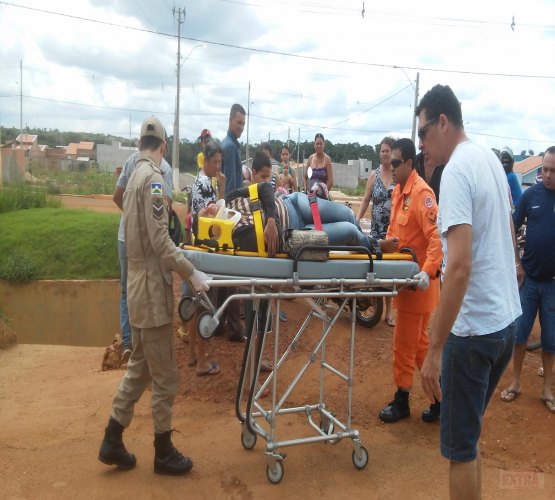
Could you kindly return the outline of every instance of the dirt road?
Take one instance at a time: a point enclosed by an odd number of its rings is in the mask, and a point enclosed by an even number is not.
[[[152,471],[152,428],[148,391],[136,407],[135,419],[125,434],[126,445],[138,456],[137,469],[121,473],[100,463],[96,458],[112,400],[123,371],[100,371],[103,349],[54,346],[19,345],[0,354],[0,498],[166,498],[170,497],[251,499],[260,498],[447,498],[447,463],[438,452],[438,426],[422,423],[419,413],[427,406],[418,381],[411,399],[413,415],[394,425],[379,424],[377,414],[394,392],[391,371],[391,330],[382,323],[374,330],[358,330],[354,382],[353,427],[358,428],[371,457],[367,468],[357,472],[351,461],[352,445],[346,439],[334,445],[316,444],[288,448],[283,481],[275,487],[266,480],[263,439],[250,452],[241,448],[240,427],[234,415],[233,400],[243,347],[218,338],[211,340],[210,355],[220,363],[221,374],[198,378],[187,364],[188,346],[176,337],[181,380],[174,414],[175,444],[194,458],[194,469],[188,478],[156,477]],[[502,403],[496,394],[486,414],[482,441],[484,499],[543,499],[555,497],[554,432],[555,415],[550,415],[539,401],[540,380],[535,371],[541,362],[537,351],[526,357],[522,396],[512,404]],[[347,360],[348,321],[341,319],[327,351],[339,366]],[[297,403],[317,402],[318,386],[315,374],[309,371],[308,377],[289,398]],[[285,417],[277,429],[286,437],[310,435],[304,417]],[[281,327],[284,338],[290,340],[303,314],[303,305],[288,301],[285,306],[290,320]],[[306,358],[310,341],[301,342],[290,365],[281,372],[284,381],[293,376],[296,366]],[[328,404],[342,412],[346,392],[342,386],[329,384]]]

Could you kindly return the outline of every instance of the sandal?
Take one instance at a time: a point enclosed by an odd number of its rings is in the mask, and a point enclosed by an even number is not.
[[[209,369],[198,371],[196,372],[196,376],[200,376],[214,375],[220,372],[219,367],[217,362],[216,361],[212,361]]]
[[[395,327],[396,323],[394,319],[392,318],[385,318],[384,322],[387,326],[391,327]]]
[[[501,392],[500,397],[502,401],[507,402],[511,402],[518,398],[521,394],[521,390],[507,389],[506,389]]]
[[[541,399],[542,401],[551,413],[555,413],[555,398],[546,398],[542,396]]]

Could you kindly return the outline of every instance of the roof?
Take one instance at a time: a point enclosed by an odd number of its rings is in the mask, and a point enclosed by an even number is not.
[[[519,173],[524,175],[536,169],[542,165],[543,158],[540,156],[531,156],[520,162],[514,164],[513,170],[515,173]]]
[[[27,144],[31,144],[35,142],[36,141],[38,136],[37,135],[23,134],[19,134],[16,139],[16,142]]]
[[[66,151],[67,156],[68,155],[77,155],[79,150],[80,151],[86,150],[91,151],[94,149],[94,142],[81,142],[79,143],[72,143],[68,144]]]

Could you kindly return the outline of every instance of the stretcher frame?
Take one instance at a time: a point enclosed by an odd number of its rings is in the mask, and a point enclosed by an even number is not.
[[[348,268],[348,261],[358,260],[358,277],[354,277],[354,271],[349,269],[347,278],[330,277],[324,271],[327,262],[308,262],[299,260],[302,252],[298,253],[293,263],[290,277],[277,278],[238,276],[243,272],[229,260],[238,258],[223,253],[226,263],[222,268],[214,264],[221,260],[215,253],[199,252],[195,247],[188,247],[184,254],[198,268],[211,276],[209,287],[234,287],[237,291],[216,308],[205,293],[180,303],[180,316],[188,320],[199,307],[205,310],[198,315],[198,332],[201,337],[210,338],[228,304],[233,300],[252,300],[254,321],[247,335],[235,403],[236,415],[241,425],[241,444],[247,450],[254,448],[259,436],[266,441],[267,479],[275,485],[282,480],[284,472],[283,460],[287,455],[280,450],[292,446],[320,442],[334,444],[348,437],[353,442],[352,462],[357,469],[364,469],[368,462],[368,452],[360,440],[359,431],[351,427],[357,302],[376,297],[394,297],[402,287],[415,286],[419,281],[412,278],[419,270],[413,255],[388,255],[385,260],[374,260],[367,249],[356,247],[329,247],[331,260],[338,258],[342,267]],[[307,331],[312,321],[322,321],[322,330],[305,362],[280,395],[278,392],[279,371]],[[309,311],[298,330],[283,353],[279,353],[281,304],[283,300],[301,298],[310,305]],[[347,370],[341,370],[331,365],[326,356],[326,343],[338,319],[343,316],[350,317],[349,358]],[[300,406],[288,406],[287,399],[298,385],[311,365],[319,361],[319,397],[317,402]],[[324,376],[327,372],[347,383],[346,419],[342,422],[326,404]],[[283,415],[304,414],[312,431],[312,435],[291,439],[282,439],[277,430],[277,422]],[[376,269],[387,261],[404,263],[405,270],[399,278],[392,277],[380,278],[380,274],[391,276],[391,270],[376,273]],[[267,343],[273,336],[272,370],[261,379],[261,362]],[[211,272],[210,268],[218,267],[218,273]],[[354,250],[364,253],[356,255],[350,254]],[[330,298],[339,305],[328,304]],[[257,268],[253,261],[250,272]],[[366,266],[366,272],[361,272],[361,265]],[[314,265],[322,271],[314,273]],[[276,259],[264,259],[265,264]]]

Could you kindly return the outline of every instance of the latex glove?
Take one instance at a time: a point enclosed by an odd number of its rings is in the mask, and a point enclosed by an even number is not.
[[[430,279],[428,274],[426,272],[422,271],[414,275],[413,279],[418,279],[419,281],[417,285],[421,290],[427,290],[429,287],[429,283]]]
[[[203,272],[195,269],[189,279],[191,285],[196,292],[205,292],[209,290],[209,286],[206,282],[209,277]]]

